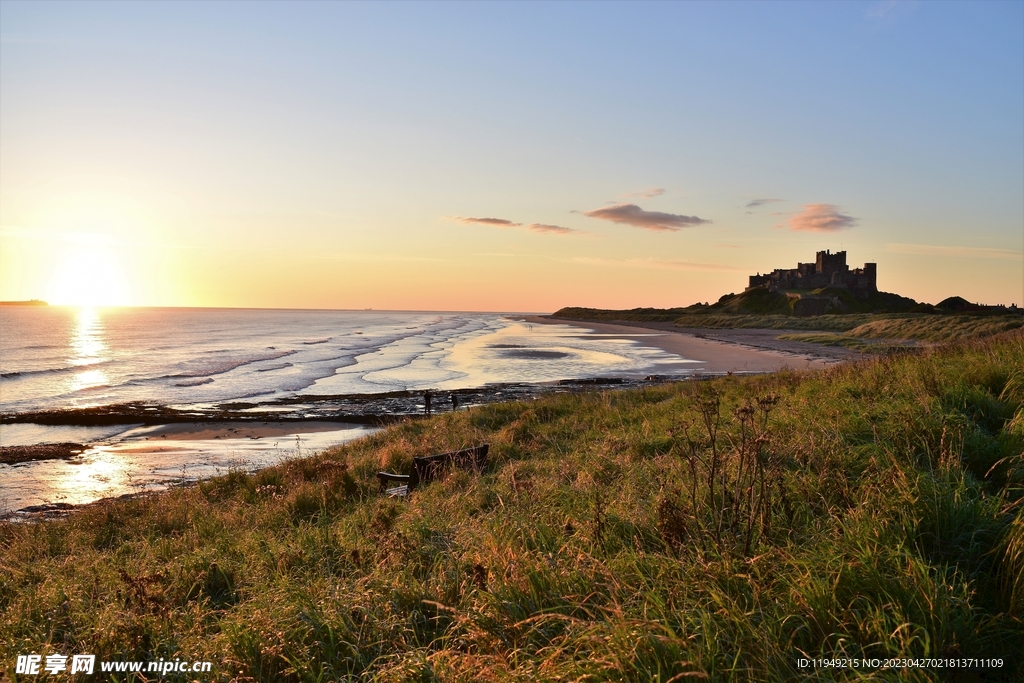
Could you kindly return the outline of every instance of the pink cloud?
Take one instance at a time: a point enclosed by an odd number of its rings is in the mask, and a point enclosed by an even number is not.
[[[579,233],[580,231],[560,226],[535,223],[523,226],[528,230],[541,233],[562,234]]]
[[[808,204],[803,207],[803,211],[791,217],[788,222],[790,230],[799,231],[832,232],[851,228],[857,224],[857,219],[851,216],[842,214],[837,206],[829,204]]]
[[[612,206],[583,212],[585,216],[655,231],[677,231],[682,228],[711,222],[712,221],[693,216],[678,215],[660,212],[646,211],[634,204],[618,204]]]
[[[640,197],[641,198],[652,198],[660,196],[666,192],[665,188],[651,188],[651,189],[620,195],[624,198]]]
[[[493,218],[487,218],[467,217],[455,216],[451,218],[459,223],[468,224],[478,224],[505,227],[517,227],[522,225],[505,219]]]
[[[545,234],[561,234],[561,235],[581,233],[581,231],[560,226],[536,223],[526,224],[514,222],[506,219],[485,217],[470,217],[454,216],[449,219],[464,224],[474,224],[498,227],[512,227],[523,228],[530,231]]]

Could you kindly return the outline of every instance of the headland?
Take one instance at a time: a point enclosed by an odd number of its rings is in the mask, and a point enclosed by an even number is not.
[[[648,326],[710,337],[732,343],[748,343],[764,349],[814,354],[813,345],[851,351],[834,357],[852,358],[864,353],[880,353],[959,339],[975,339],[1024,327],[1024,310],[1013,305],[971,303],[959,296],[949,297],[934,305],[877,289],[878,265],[866,262],[862,268],[850,269],[846,262],[846,251],[834,253],[819,250],[814,262],[798,263],[796,268],[778,268],[768,273],[751,275],[743,292],[722,295],[715,303],[699,302],[689,306],[669,309],[641,308],[623,310],[565,307],[550,316],[555,319]]]

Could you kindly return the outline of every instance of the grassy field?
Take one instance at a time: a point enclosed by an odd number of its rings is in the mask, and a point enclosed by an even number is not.
[[[813,332],[779,335],[778,339],[798,341],[848,348],[868,353],[890,353],[901,348],[900,342],[907,341],[934,343],[960,340],[977,339],[1018,329],[1024,326],[1024,318],[1019,316],[927,315],[868,316],[874,318],[848,328],[846,332]]]
[[[731,329],[735,328],[746,329],[780,329],[837,332],[846,332],[864,324],[896,314],[858,314],[826,315],[810,317],[796,317],[789,315],[727,314],[689,314],[675,319],[673,322],[680,327]]]
[[[784,314],[720,313],[710,309],[697,311],[686,309],[636,309],[624,311],[566,308],[556,312],[556,316],[572,319],[611,322],[616,320],[634,322],[671,322],[683,328],[730,329],[764,329],[799,330],[840,333],[850,339],[881,339],[938,342],[977,338],[1024,328],[1024,316],[1009,314],[1000,315],[943,313],[854,313],[799,317]],[[830,337],[823,337],[815,342],[830,343]],[[852,344],[836,342],[836,345],[856,347]]]
[[[847,335],[851,337],[874,339],[908,339],[937,342],[955,340],[975,339],[1024,327],[1024,316],[1018,315],[988,316],[968,315],[911,315],[882,318],[865,322],[849,330]]]
[[[249,475],[240,472],[149,498],[106,502],[56,522],[0,525],[0,667],[15,681],[14,654],[92,652],[108,660],[182,659],[214,661],[214,679],[247,681],[414,680],[629,680],[633,681],[946,680],[945,671],[799,668],[798,657],[961,657],[1001,659],[1002,666],[955,680],[1021,680],[1024,665],[1024,337],[1019,333],[878,358],[810,374],[789,373],[673,384],[635,391],[550,396],[533,402],[500,404],[409,422],[319,456]],[[377,496],[376,470],[408,470],[412,457],[487,442],[491,461],[481,474],[459,471],[398,501]]]
[[[812,333],[780,334],[777,339],[807,342],[828,346],[834,346],[852,349],[868,353],[891,353],[906,348],[897,344],[879,343],[856,337],[833,333],[824,332]]]

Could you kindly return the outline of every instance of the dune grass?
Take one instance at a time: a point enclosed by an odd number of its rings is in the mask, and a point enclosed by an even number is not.
[[[907,348],[905,344],[893,343],[886,341],[876,342],[861,338],[841,334],[820,332],[818,333],[795,333],[778,335],[778,339],[796,341],[847,348],[868,353],[891,353]]]
[[[861,324],[849,330],[847,334],[852,337],[876,339],[908,339],[937,342],[967,339],[973,339],[1018,329],[1024,327],[1024,315],[966,315],[911,315],[882,318]]]
[[[681,328],[795,330],[840,333],[851,339],[877,339],[940,342],[978,338],[1024,328],[1024,316],[1018,313],[912,313],[908,312],[831,314],[816,316],[801,317],[775,312],[761,313],[723,312],[710,308],[690,309],[635,309],[624,311],[572,308],[561,309],[554,315],[571,319],[610,322],[620,321],[635,322],[672,322]],[[801,340],[857,348],[854,342],[842,342],[829,337]]]
[[[689,680],[689,676],[719,681],[941,680],[939,670],[799,669],[796,659],[828,657],[995,657],[1004,663],[978,680],[1019,680],[1024,667],[1024,403],[1024,336],[1020,332],[801,374],[791,372],[666,385],[641,390],[550,396],[531,402],[498,404],[398,425],[362,441],[254,474],[237,473],[152,497],[103,503],[58,522],[0,525],[0,664],[14,681],[14,654],[95,652],[108,659],[186,659],[214,661],[214,678],[244,681],[417,680]],[[490,442],[491,460],[482,474],[457,471],[399,501],[378,496],[374,472],[408,470],[412,457]]]
[[[787,329],[842,333],[846,338],[904,340],[939,342],[978,338],[1024,328],[1024,316],[1018,315],[888,313],[884,314],[852,314],[815,316],[802,318],[778,315],[688,315],[676,319],[675,324],[681,327]]]
[[[1014,330],[1024,327],[1024,316],[937,315],[911,315],[870,316],[872,319],[852,327],[841,333],[801,333],[780,335],[778,339],[798,341],[848,348],[869,353],[887,353],[899,350],[904,342],[908,341],[932,343],[981,338]]]
[[[882,315],[893,314],[857,314],[825,315],[809,317],[797,317],[789,315],[732,314],[690,314],[674,319],[675,325],[685,328],[753,329],[806,330],[837,332],[845,332],[876,319]]]

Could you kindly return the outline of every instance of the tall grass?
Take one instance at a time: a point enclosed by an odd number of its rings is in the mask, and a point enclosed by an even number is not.
[[[855,337],[881,339],[911,339],[931,341],[969,340],[1018,329],[1024,327],[1024,316],[1016,315],[909,315],[875,320],[857,326],[848,331],[848,336]]]
[[[859,325],[852,321],[844,333],[801,333],[780,335],[778,339],[808,342],[831,346],[837,346],[875,353],[888,353],[899,349],[901,341],[943,342],[976,339],[1024,328],[1024,317],[1011,315],[995,316],[961,315],[928,315],[908,314],[882,317],[872,315],[870,320]]]
[[[56,522],[0,525],[0,664],[14,681],[14,654],[95,652],[105,659],[209,659],[215,663],[215,678],[258,681],[404,680],[783,680],[942,679],[941,670],[800,669],[797,657],[998,657],[1005,663],[981,680],[1018,680],[1024,669],[1024,528],[1019,507],[1024,484],[1024,335],[1018,333],[806,373],[789,372],[618,392],[549,396],[533,402],[497,404],[400,425],[318,456],[252,474],[237,473],[147,498],[103,503]],[[379,497],[374,472],[411,467],[411,457],[490,442],[491,460],[483,475],[457,471],[401,500]]]
[[[815,330],[842,333],[841,339],[848,340],[850,344],[839,344],[832,336],[813,341],[838,345],[852,345],[861,339],[915,340],[939,342],[976,339],[1018,329],[1024,327],[1024,316],[1016,315],[929,314],[913,313],[888,313],[884,314],[860,314],[826,315],[801,318],[778,315],[688,315],[675,319],[676,325],[683,327]]]

